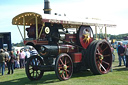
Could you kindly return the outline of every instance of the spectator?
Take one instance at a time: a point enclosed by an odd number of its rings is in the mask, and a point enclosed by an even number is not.
[[[124,57],[125,49],[122,45],[123,44],[119,42],[118,50],[119,60],[119,66],[121,66],[121,61],[122,59],[124,63],[124,67],[126,65],[125,56]]]
[[[118,41],[118,45],[116,47],[117,55],[118,53],[118,47],[120,46]],[[118,61],[119,59],[119,54],[118,56]]]
[[[31,56],[38,55],[38,53],[33,47],[30,52],[31,52]],[[32,60],[33,64],[35,64],[35,60],[34,59]]]
[[[111,44],[111,48],[112,56],[112,60],[114,63],[115,60],[114,49]]]
[[[9,71],[9,65],[10,57],[8,51],[7,53],[7,49],[4,49],[4,51],[7,57],[6,60],[6,64],[8,68]]]
[[[24,68],[25,66],[25,54],[22,49],[21,51],[20,49],[19,59],[20,57],[20,68]]]
[[[112,59],[113,63],[115,59],[114,51],[114,49],[111,44],[111,49],[112,55]],[[113,71],[112,66],[111,67],[110,71],[112,72]]]
[[[27,61],[30,57],[30,53],[28,49],[26,49],[25,55],[26,53],[25,59],[26,57],[25,61],[26,59],[26,63]]]
[[[7,54],[5,54],[3,49],[0,49],[0,71],[2,67],[2,75],[4,75],[5,67],[5,61],[7,56],[5,55]]]
[[[17,51],[16,58],[16,68],[20,68],[20,64],[19,55],[19,51]]]
[[[13,50],[13,54],[15,57],[16,58],[16,51]],[[16,59],[14,61],[14,70],[16,67]]]
[[[31,56],[36,55],[38,55],[38,53],[33,47],[31,51]]]
[[[128,43],[126,46],[125,53],[126,63],[126,67],[128,70]]]
[[[13,72],[11,72],[13,75],[14,71],[14,64],[15,56],[13,52],[13,51],[10,52],[10,56],[9,67],[8,74],[10,74],[10,70]]]
[[[7,56],[8,58],[9,56],[9,52],[8,54],[7,49],[4,49],[4,51]]]
[[[29,49],[30,56],[32,56],[32,48],[30,46]]]

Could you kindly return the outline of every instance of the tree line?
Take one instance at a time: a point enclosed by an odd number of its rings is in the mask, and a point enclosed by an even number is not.
[[[124,34],[115,35],[107,34],[107,38],[108,36],[110,40],[113,40],[114,39],[118,41],[123,40],[128,40],[128,33]],[[97,34],[97,37],[101,39],[104,39],[105,35],[103,34]],[[94,36],[95,37],[96,37],[95,33]]]

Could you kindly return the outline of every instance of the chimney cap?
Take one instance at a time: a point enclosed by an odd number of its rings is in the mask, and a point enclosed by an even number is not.
[[[50,0],[44,0],[46,2]]]

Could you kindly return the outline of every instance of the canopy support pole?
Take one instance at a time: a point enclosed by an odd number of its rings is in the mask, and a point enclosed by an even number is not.
[[[19,31],[22,38],[22,40],[24,40],[23,36],[20,30],[18,24],[17,26]]]
[[[26,39],[26,35],[25,26],[25,17],[23,17],[23,21],[24,29],[24,41]]]
[[[105,37],[107,40],[107,27],[105,25]]]
[[[42,32],[45,25],[46,24],[42,23],[42,27],[40,32],[39,35],[39,39],[41,36]]]
[[[95,36],[96,40],[98,39],[97,36],[97,26],[95,26],[95,32],[96,38]]]
[[[36,20],[36,39],[38,39],[38,20],[37,16],[35,16]]]

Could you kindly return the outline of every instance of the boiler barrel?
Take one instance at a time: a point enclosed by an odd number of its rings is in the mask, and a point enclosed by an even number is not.
[[[58,46],[54,45],[42,45],[41,48],[41,53],[40,51],[41,55],[46,56],[50,56],[59,54],[58,53]]]
[[[41,47],[41,51],[39,53],[43,56],[48,56],[48,57],[52,56],[56,56],[61,53],[70,53],[77,52],[77,48],[75,46],[71,45],[42,45]]]

